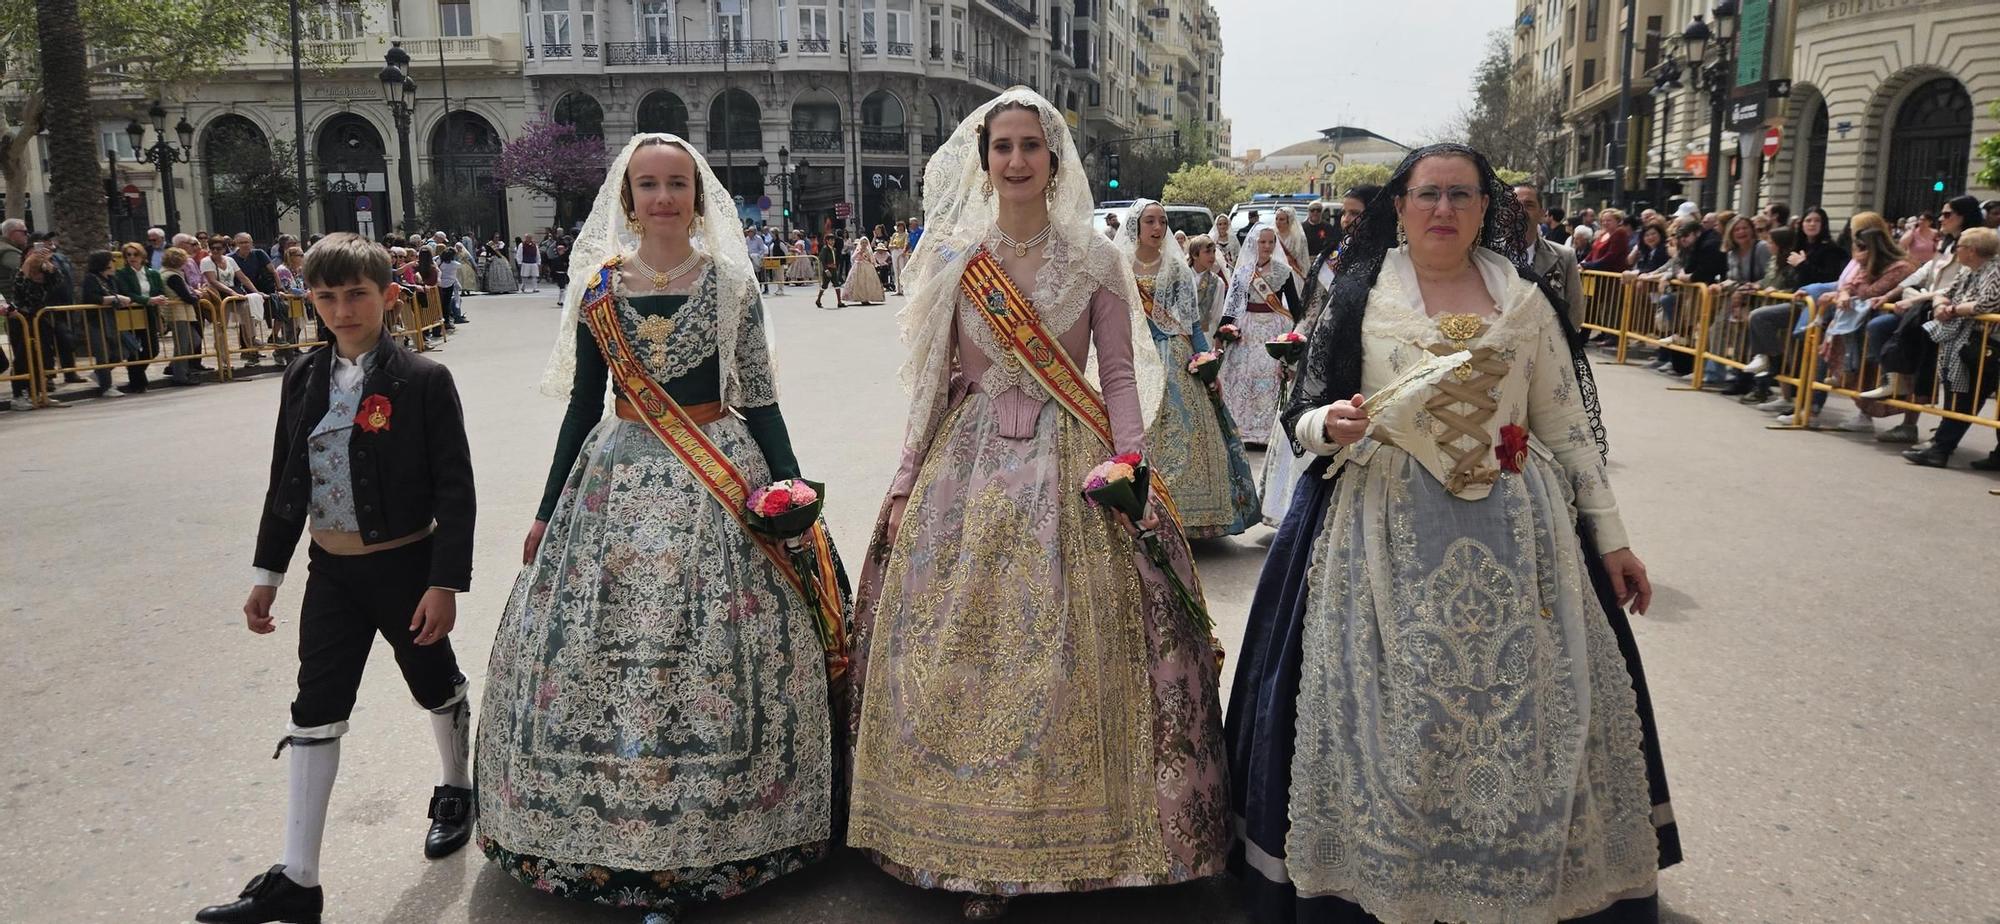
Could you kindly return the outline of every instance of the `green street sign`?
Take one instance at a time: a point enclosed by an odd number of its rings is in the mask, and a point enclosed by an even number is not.
[[[1735,83],[1736,87],[1748,87],[1763,83],[1766,71],[1766,50],[1769,43],[1771,8],[1771,0],[1745,0],[1740,9],[1738,35],[1738,59]]]

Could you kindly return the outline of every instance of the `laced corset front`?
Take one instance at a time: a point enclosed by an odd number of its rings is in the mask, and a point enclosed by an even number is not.
[[[1016,390],[1038,406],[1049,399],[1049,394],[998,339],[977,308],[959,290],[954,297],[960,365],[967,379],[996,400]],[[1086,275],[1075,271],[1081,255],[1076,248],[1057,238],[1044,246],[1045,262],[1035,276],[1031,290],[1024,293],[1051,334],[1068,341],[1067,335],[1086,311],[1096,287]],[[982,245],[992,249],[998,236]]]

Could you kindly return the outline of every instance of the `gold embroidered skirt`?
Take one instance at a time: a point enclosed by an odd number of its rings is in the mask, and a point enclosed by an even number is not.
[[[1106,454],[1097,439],[1052,402],[1043,407],[1032,439],[1002,438],[985,393],[974,393],[947,416],[915,483],[895,546],[888,552],[878,600],[859,602],[871,612],[848,839],[896,876],[923,886],[986,893],[1050,892],[1174,882],[1220,872],[1229,841],[1216,683],[1207,638],[1199,637],[1122,528],[1079,496],[1083,476]]]

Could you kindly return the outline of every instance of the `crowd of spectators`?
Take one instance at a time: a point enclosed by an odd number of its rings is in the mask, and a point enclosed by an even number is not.
[[[1799,402],[1794,386],[1778,384],[1778,373],[1795,371],[1808,328],[1819,323],[1816,378],[1859,393],[1839,429],[1873,433],[1880,442],[1911,445],[1902,455],[1914,464],[1943,468],[1970,426],[1963,420],[1942,419],[1928,441],[1919,430],[1920,414],[1891,408],[1885,400],[1928,403],[1973,415],[1993,396],[2000,371],[1994,327],[1977,316],[2000,314],[1999,203],[1961,194],[1938,210],[1890,221],[1875,212],[1856,213],[1839,229],[1825,210],[1815,205],[1796,217],[1780,203],[1747,215],[1725,210],[1703,214],[1691,203],[1682,203],[1668,216],[1648,209],[1630,217],[1615,209],[1539,212],[1541,238],[1566,243],[1583,269],[1618,273],[1643,285],[1663,346],[1648,367],[1685,379],[1694,378],[1693,355],[1673,348],[1691,338],[1689,283],[1705,286],[1713,308],[1704,352],[1740,361],[1740,371],[1712,362],[1702,378],[1720,386],[1720,393],[1776,415],[1780,425],[1792,425]],[[2000,448],[1970,464],[1981,471],[2000,471]],[[1820,421],[1830,393],[1816,389],[1810,399],[1814,419]],[[1804,312],[1798,300],[1773,298],[1775,292],[1810,296],[1819,312]],[[1878,431],[1875,419],[1901,417]]]

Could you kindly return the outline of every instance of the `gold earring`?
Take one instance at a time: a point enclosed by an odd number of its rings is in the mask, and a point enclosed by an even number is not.
[[[1409,242],[1405,228],[1399,223],[1397,227],[1397,243],[1399,247],[1407,247]]]
[[[993,195],[994,189],[991,183],[990,176],[982,178],[982,195],[986,198],[990,199]]]
[[[1045,200],[1048,204],[1053,205],[1057,190],[1057,182],[1053,175],[1045,188]]]
[[[643,230],[643,226],[636,215],[629,215],[625,224],[630,232],[636,235],[641,234]]]

